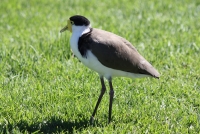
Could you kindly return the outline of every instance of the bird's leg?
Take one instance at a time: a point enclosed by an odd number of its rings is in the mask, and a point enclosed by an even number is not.
[[[99,105],[106,90],[106,88],[103,77],[100,77],[102,87],[100,95],[97,102],[94,110],[92,115],[90,119],[90,122],[93,123],[94,121],[94,117]]]
[[[108,121],[110,124],[111,119],[112,109],[112,104],[113,100],[114,92],[112,84],[112,80],[109,80],[110,92],[109,94],[110,96],[109,111],[109,117]]]

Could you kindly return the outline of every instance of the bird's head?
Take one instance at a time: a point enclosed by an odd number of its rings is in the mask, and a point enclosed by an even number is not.
[[[75,15],[71,17],[70,17],[68,21],[67,20],[67,25],[63,28],[60,30],[60,33],[65,31],[68,30],[71,32],[72,32],[72,27],[75,26],[87,26],[85,27],[90,26],[90,22],[86,17],[79,15]]]

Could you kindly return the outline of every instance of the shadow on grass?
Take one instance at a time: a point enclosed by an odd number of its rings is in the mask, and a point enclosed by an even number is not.
[[[81,131],[81,130],[90,126],[91,126],[88,119],[83,119],[83,118],[79,120],[71,121],[64,121],[61,119],[55,118],[57,117],[53,117],[47,121],[39,122],[33,124],[29,124],[25,121],[23,121],[23,120],[15,124],[10,124],[9,122],[3,130],[3,133],[12,132],[13,129],[17,129],[21,132],[38,133],[57,133],[64,132],[73,133],[73,129]]]

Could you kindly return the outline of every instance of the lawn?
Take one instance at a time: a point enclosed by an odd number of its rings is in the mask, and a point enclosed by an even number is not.
[[[1,0],[0,9],[0,133],[134,133],[138,134],[143,133],[200,133],[200,25],[200,0],[169,0],[165,1],[155,0],[144,1],[138,0],[109,0],[96,1],[90,0],[19,0]],[[151,78],[136,79],[122,78],[113,78],[113,84],[115,92],[113,107],[112,123],[108,124],[109,89],[106,81],[107,91],[98,109],[94,124],[90,125],[89,120],[92,113],[101,90],[101,86],[99,78],[97,74],[83,65],[78,59],[73,56],[69,44],[70,32],[59,33],[60,29],[65,26],[69,17],[76,14],[80,14],[85,16],[90,19],[92,26],[98,28],[106,30],[122,36],[131,42],[144,57],[160,72],[161,76],[159,80]]]

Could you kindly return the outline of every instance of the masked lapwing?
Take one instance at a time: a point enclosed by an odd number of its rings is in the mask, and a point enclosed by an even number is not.
[[[63,32],[69,30],[72,34],[70,40],[70,45],[72,50],[74,54],[84,65],[98,73],[100,78],[102,89],[94,110],[91,117],[90,121],[93,122],[95,114],[103,96],[105,92],[106,88],[104,81],[104,76],[108,80],[110,89],[109,95],[110,95],[109,109],[108,122],[111,122],[112,104],[113,100],[114,92],[112,84],[112,77],[122,77],[137,78],[146,77],[151,76],[149,77],[159,78],[160,74],[143,56],[142,57],[136,49],[130,42],[123,38],[113,33],[91,27],[90,22],[86,17],[79,15],[75,15],[70,17],[66,26],[59,32]]]

